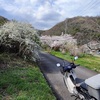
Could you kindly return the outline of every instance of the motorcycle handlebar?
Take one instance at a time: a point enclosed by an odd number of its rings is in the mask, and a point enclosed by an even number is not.
[[[79,64],[74,66],[76,66],[76,67],[81,65]]]
[[[80,64],[77,65],[73,63],[70,63],[70,64],[72,68],[77,68],[75,67],[80,66]]]

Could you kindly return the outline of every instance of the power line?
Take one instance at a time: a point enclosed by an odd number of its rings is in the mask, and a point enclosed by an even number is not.
[[[85,15],[86,12],[93,8],[97,6],[98,3],[100,3],[100,0],[99,2],[96,0],[92,1],[90,1],[86,6],[84,9],[79,12],[79,15]]]
[[[80,10],[78,15],[82,15],[82,16],[86,14],[86,12],[93,8],[97,6],[98,3],[99,5],[100,1],[99,2],[96,0],[91,0],[86,4],[85,4],[84,8],[81,10]],[[65,22],[65,35],[67,32],[68,26],[67,25],[68,19],[66,17]],[[100,27],[99,24],[98,27]]]

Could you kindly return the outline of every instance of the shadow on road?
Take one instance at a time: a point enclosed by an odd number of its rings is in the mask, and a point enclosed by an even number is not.
[[[47,53],[40,53],[40,61],[38,62],[39,66],[42,66],[42,68],[45,72],[46,73],[56,73],[60,72],[59,68],[55,65],[58,63],[63,64],[63,60],[54,56]],[[68,62],[67,61],[67,63],[68,63]]]

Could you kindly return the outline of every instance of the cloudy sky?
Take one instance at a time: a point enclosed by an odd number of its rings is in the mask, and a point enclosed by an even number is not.
[[[52,27],[59,22],[60,22],[66,19],[67,18],[69,18],[77,16],[99,16],[100,14],[100,0],[0,0],[0,15],[5,17],[9,19],[15,19],[17,20],[31,23],[35,28],[40,29],[48,29]]]

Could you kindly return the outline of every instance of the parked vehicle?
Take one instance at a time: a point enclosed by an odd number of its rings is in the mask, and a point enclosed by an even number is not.
[[[69,92],[73,95],[70,96],[75,96],[75,100],[79,99],[82,100],[100,100],[100,74],[98,74],[85,80],[83,80],[77,77],[76,74],[75,70],[74,69],[78,66],[80,65],[75,65],[74,62],[78,57],[75,57],[72,61],[71,63],[66,63],[66,61],[64,60],[62,65],[59,63],[57,63],[57,67],[59,67],[61,71],[61,72],[63,75],[64,82],[66,86],[67,87]]]

